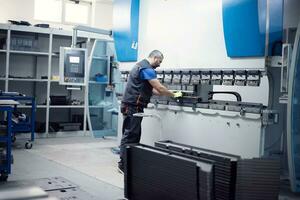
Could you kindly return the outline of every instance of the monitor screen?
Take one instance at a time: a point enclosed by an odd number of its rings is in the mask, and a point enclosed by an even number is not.
[[[84,76],[84,67],[85,69],[84,62],[84,57],[85,55],[83,51],[70,50],[66,52],[65,70],[64,68],[65,73],[65,77],[69,77],[70,78],[74,77],[83,78]]]
[[[69,62],[72,63],[78,63],[76,64],[80,63],[80,57],[76,56],[70,56],[69,58]]]

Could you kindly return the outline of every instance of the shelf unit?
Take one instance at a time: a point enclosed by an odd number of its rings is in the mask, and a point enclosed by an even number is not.
[[[61,46],[70,47],[72,42],[72,31],[61,30],[52,28],[41,28],[29,26],[20,26],[8,24],[0,24],[0,89],[7,92],[12,91],[19,92],[28,96],[35,96],[37,105],[36,121],[41,127],[39,132],[48,134],[53,129],[52,124],[60,122],[68,122],[81,123],[81,127],[79,131],[88,134],[87,119],[87,111],[88,107],[86,103],[88,93],[86,87],[82,87],[80,91],[68,91],[65,86],[59,85],[59,81],[51,79],[55,76],[59,76],[59,50]],[[79,32],[77,41],[85,41],[83,48],[87,47],[86,44],[92,44],[97,39],[104,41],[113,41],[107,36],[103,36],[92,33],[83,33]],[[51,96],[64,96],[71,100],[77,100],[82,103],[79,105],[52,105]],[[99,62],[106,62],[110,58],[105,55],[96,55],[95,60],[99,60]],[[22,112],[28,113],[30,105],[18,105]],[[94,84],[98,84],[94,80]]]

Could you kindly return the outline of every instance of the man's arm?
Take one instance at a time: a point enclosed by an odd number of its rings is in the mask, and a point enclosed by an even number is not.
[[[154,95],[160,95],[160,94],[157,90],[153,88],[153,90],[152,91]]]
[[[151,79],[153,80],[148,80],[148,81],[151,85],[153,88],[153,93],[156,94],[156,91],[158,95],[165,96],[174,97],[174,96],[173,92],[169,91],[166,87],[161,84],[158,79]]]

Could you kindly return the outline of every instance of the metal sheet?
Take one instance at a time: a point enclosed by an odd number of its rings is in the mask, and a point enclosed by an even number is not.
[[[38,187],[29,187],[25,188],[12,188],[4,190],[0,190],[0,200],[29,200],[39,198],[44,198],[48,197],[48,194],[42,189]]]

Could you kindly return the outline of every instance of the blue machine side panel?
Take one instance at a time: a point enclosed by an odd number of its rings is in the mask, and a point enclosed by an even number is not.
[[[237,1],[227,0],[223,0],[223,24],[225,41],[227,52],[228,57],[235,57],[264,56],[265,46],[265,17],[261,16],[259,19],[258,10],[258,0],[241,0]]]
[[[223,21],[224,35],[227,52],[228,57],[260,57],[265,55],[265,44],[266,22],[267,5],[265,0],[241,0],[237,1],[229,0],[223,0]],[[269,44],[269,55],[276,54],[281,51],[282,32],[283,20],[283,0],[271,0],[273,1],[269,4],[270,8]]]
[[[113,22],[113,34],[115,45],[116,52],[118,61],[125,62],[137,61],[138,41],[139,16],[139,0],[114,0],[114,8],[113,13],[114,11]]]

